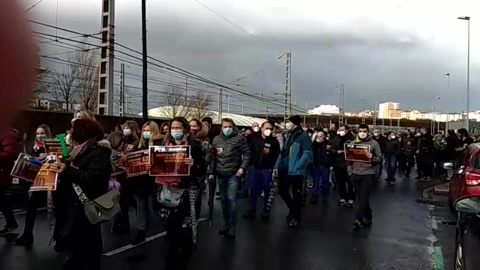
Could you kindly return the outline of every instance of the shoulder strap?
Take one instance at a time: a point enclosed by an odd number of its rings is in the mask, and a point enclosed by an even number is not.
[[[75,192],[79,198],[79,199],[82,203],[83,204],[87,204],[89,201],[85,194],[79,185],[72,183],[73,188],[75,191]]]

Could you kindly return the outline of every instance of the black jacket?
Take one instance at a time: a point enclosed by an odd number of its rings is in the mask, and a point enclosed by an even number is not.
[[[90,140],[83,148],[73,161],[66,161],[67,168],[59,175],[62,185],[71,192],[72,196],[68,197],[70,203],[77,205],[81,203],[78,198],[71,185],[72,182],[80,186],[89,200],[93,200],[103,195],[108,191],[109,181],[112,169],[110,160],[111,152],[109,141],[103,140],[98,142],[95,140]]]
[[[325,140],[324,142],[320,143],[316,141],[315,140],[312,144],[313,161],[313,165],[321,166],[325,166],[327,167],[331,166],[331,155],[332,157],[331,148],[327,147],[332,145],[329,142]]]
[[[280,151],[280,145],[278,141],[275,137],[270,136],[263,139],[263,136],[259,135],[256,135],[251,138],[250,147],[251,156],[251,160],[250,164],[254,166],[256,169],[269,170],[273,170],[278,158]]]
[[[112,170],[110,161],[111,151],[109,142],[105,140],[98,141],[93,139],[87,142],[87,143],[73,160],[66,159],[65,163],[67,166],[63,172],[59,174],[59,181],[54,201],[56,209],[55,213],[56,217],[54,233],[52,238],[56,241],[55,249],[60,252],[81,246],[86,249],[85,243],[93,244],[87,248],[98,248],[101,244],[96,245],[92,242],[99,239],[91,233],[94,229],[100,232],[100,224],[91,225],[85,214],[84,206],[79,199],[73,188],[72,183],[74,183],[81,187],[86,196],[89,200],[93,200],[107,193],[108,191],[110,175]],[[94,252],[101,252],[101,249]]]
[[[179,188],[186,188],[192,185],[198,185],[199,183],[198,181],[200,177],[204,177],[206,175],[207,165],[205,161],[204,154],[202,150],[201,142],[189,135],[187,143],[190,147],[190,154],[195,164],[191,167],[189,176],[181,177]],[[170,137],[171,138],[164,138],[162,142],[159,142],[160,145],[166,145],[168,141],[170,145],[175,145],[174,139]]]
[[[217,176],[224,177],[235,175],[237,171],[242,167],[244,171],[246,170],[250,160],[250,150],[247,144],[245,137],[239,134],[237,129],[235,127],[232,135],[227,137],[223,133],[215,137],[212,143],[213,150],[212,157],[216,157],[211,159],[209,167],[209,173],[215,172]]]
[[[344,151],[345,148],[345,144],[349,143],[355,139],[355,136],[350,132],[344,136],[336,136],[332,142],[332,152],[335,156],[335,166],[340,167],[344,167],[348,166],[345,160],[345,152],[339,153],[337,152],[340,151]]]
[[[414,154],[416,150],[416,139],[413,137],[405,137],[402,141],[402,147],[406,154]]]
[[[384,155],[387,156],[391,156],[400,154],[401,146],[400,142],[396,139],[388,139],[386,142],[385,146],[385,150]]]
[[[417,150],[424,154],[431,154],[433,151],[433,138],[431,134],[427,133],[419,137]]]
[[[385,154],[386,148],[386,144],[388,140],[385,136],[381,135],[378,138],[374,136],[372,137],[380,146],[382,154]]]

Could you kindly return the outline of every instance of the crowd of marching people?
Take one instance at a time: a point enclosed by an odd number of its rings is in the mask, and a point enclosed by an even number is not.
[[[337,129],[309,128],[302,126],[300,116],[291,116],[283,127],[271,121],[253,123],[251,128],[240,130],[231,119],[222,119],[219,128],[213,127],[211,118],[187,120],[181,116],[159,125],[154,121],[148,121],[141,125],[130,119],[107,135],[90,111],[75,112],[70,129],[65,137],[65,150],[68,154],[57,159],[58,184],[56,190],[47,194],[52,201],[55,217],[55,226],[52,237],[55,251],[65,254],[64,266],[70,269],[101,269],[102,239],[101,222],[111,221],[113,233],[128,234],[132,230],[130,219],[136,219],[135,236],[130,244],[137,245],[145,242],[150,209],[154,211],[165,224],[169,246],[164,269],[185,269],[195,247],[197,238],[197,224],[202,204],[202,194],[208,185],[209,203],[212,208],[217,183],[224,223],[218,234],[233,240],[236,236],[238,198],[248,196],[248,210],[243,216],[245,220],[269,219],[274,197],[277,191],[288,210],[286,225],[291,228],[297,228],[302,220],[302,208],[308,200],[313,204],[330,202],[332,190],[338,190],[338,206],[356,209],[354,229],[371,226],[373,217],[370,205],[370,191],[386,170],[386,183],[394,184],[400,168],[407,179],[411,176],[412,169],[416,164],[417,178],[421,181],[431,181],[432,177],[446,178],[442,163],[451,160],[458,161],[466,147],[474,141],[465,129],[432,135],[426,128],[401,132],[385,132],[361,123],[355,131],[344,124]],[[113,172],[119,169],[113,162],[113,157],[123,158],[135,151],[147,150],[152,146],[190,146],[190,155],[183,160],[190,168],[188,176],[153,176],[143,174],[131,177]],[[0,139],[0,205],[6,224],[0,235],[10,234],[19,228],[6,192],[13,182],[10,172],[22,148],[22,140],[16,130],[10,128]],[[21,236],[15,241],[18,246],[31,246],[34,242],[34,228],[38,207],[45,196],[38,192],[29,192],[25,222]],[[42,124],[36,130],[33,148],[25,151],[42,162],[48,160],[44,140],[54,138],[48,125]],[[346,159],[346,146],[365,145],[370,149],[366,155],[367,161],[354,161]],[[136,209],[136,217],[129,216],[130,208]],[[260,210],[257,201],[262,197]],[[151,164],[144,168],[151,171]],[[27,182],[26,189],[32,184]]]

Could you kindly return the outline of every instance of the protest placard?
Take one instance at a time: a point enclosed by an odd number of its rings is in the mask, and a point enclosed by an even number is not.
[[[366,155],[371,152],[371,148],[370,145],[360,144],[345,144],[345,158],[347,161],[358,162],[371,162],[371,158],[370,158]]]
[[[190,166],[186,164],[186,159],[190,158],[190,146],[186,145],[179,145],[175,146],[150,146],[150,153],[151,166],[150,175],[153,176],[190,176]]]

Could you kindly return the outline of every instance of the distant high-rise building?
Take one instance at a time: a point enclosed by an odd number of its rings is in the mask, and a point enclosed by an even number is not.
[[[400,116],[399,103],[391,102],[387,102],[379,104],[379,112],[378,117],[381,118],[389,119],[390,118],[399,118]]]

